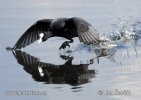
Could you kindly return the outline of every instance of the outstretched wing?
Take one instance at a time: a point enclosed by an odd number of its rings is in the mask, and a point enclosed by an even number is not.
[[[20,50],[13,50],[13,54],[17,60],[17,62],[25,67],[30,67],[28,66],[35,68],[39,66],[45,67],[49,67],[47,68],[51,67],[55,67],[57,66],[49,63],[45,63],[40,61],[39,58],[33,56],[29,54],[27,54],[27,53]]]
[[[40,20],[38,21],[34,24],[21,36],[17,42],[14,47],[14,49],[19,49],[23,48],[28,45],[39,39],[39,35],[40,33],[44,33],[48,31],[48,28],[52,20],[53,19],[43,19],[45,20]]]
[[[96,28],[93,28],[91,24],[90,24],[84,20],[83,19],[74,17],[75,18],[71,18],[73,19],[73,23],[75,24],[77,31],[77,32],[80,42],[82,42],[86,44],[91,44],[100,42],[99,41],[99,35],[95,29]]]
[[[58,66],[48,63],[40,62],[41,61],[37,58],[28,54],[25,52],[23,52],[19,50],[15,50],[15,52],[13,49],[13,54],[15,57],[18,63],[22,65],[24,70],[28,73],[32,75],[33,78],[37,81],[43,81],[41,82],[46,81],[44,82],[48,81],[48,76],[45,75],[46,74],[48,75],[48,71],[47,73],[46,69],[51,69],[55,68],[53,69],[57,68],[58,70]]]

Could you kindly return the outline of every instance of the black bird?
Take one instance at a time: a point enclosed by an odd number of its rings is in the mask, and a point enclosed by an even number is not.
[[[68,44],[73,42],[73,39],[71,38],[78,37],[79,37],[80,42],[84,42],[82,43],[87,44],[98,43],[99,41],[99,35],[96,31],[92,26],[91,24],[90,24],[86,21],[80,18],[74,17],[71,18],[67,18],[49,19],[43,19],[38,21],[34,24],[26,31],[25,32],[19,39],[13,48],[14,49],[19,49],[23,48],[37,40],[39,40],[39,42],[38,43],[46,41],[48,38],[56,36],[65,38],[71,41],[65,41],[61,46],[59,49],[63,49],[67,47],[65,46],[71,46]]]

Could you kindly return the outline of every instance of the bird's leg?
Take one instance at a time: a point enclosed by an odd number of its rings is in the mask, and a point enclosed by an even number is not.
[[[69,43],[73,43],[73,39],[69,40],[71,41],[66,41],[61,45],[59,49],[62,50],[60,49],[65,49],[67,46],[70,47]]]

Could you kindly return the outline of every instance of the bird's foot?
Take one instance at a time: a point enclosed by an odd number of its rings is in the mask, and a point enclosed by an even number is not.
[[[60,47],[59,49],[62,50],[60,49],[65,49],[67,46],[70,47],[69,43],[67,42],[69,41],[65,41]]]

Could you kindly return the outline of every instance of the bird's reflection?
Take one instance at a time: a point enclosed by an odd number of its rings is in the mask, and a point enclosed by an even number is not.
[[[84,84],[89,82],[91,78],[94,78],[96,73],[94,69],[91,69],[91,70],[87,67],[91,64],[82,64],[76,65],[72,64],[73,57],[62,55],[60,55],[60,58],[66,61],[63,65],[58,65],[47,63],[46,63],[39,61],[39,59],[26,53],[19,50],[15,50],[17,51],[13,51],[13,54],[17,60],[18,63],[24,66],[24,68],[23,68],[27,73],[31,74],[34,80],[36,81],[43,82],[47,84],[64,84],[77,85]]]
[[[90,82],[90,79],[94,78],[97,73],[98,72],[94,70],[96,69],[89,69],[89,65],[92,64],[94,65],[94,63],[99,63],[99,59],[102,57],[105,57],[111,60],[112,59],[114,59],[114,55],[116,52],[116,48],[100,48],[98,49],[94,49],[93,56],[95,52],[96,57],[89,59],[89,62],[85,64],[79,63],[81,64],[73,64],[72,62],[74,58],[74,57],[70,55],[60,54],[60,59],[64,60],[65,62],[65,63],[61,65],[57,65],[52,63],[41,62],[40,59],[37,58],[20,50],[13,50],[13,54],[15,57],[18,63],[22,65],[24,70],[28,73],[32,75],[32,77],[35,81],[42,82],[48,84],[69,84],[74,86],[77,85],[84,84]],[[96,59],[97,61],[97,62],[95,61]],[[114,61],[116,60],[112,60]]]

